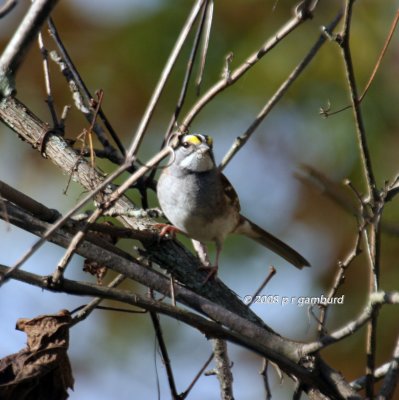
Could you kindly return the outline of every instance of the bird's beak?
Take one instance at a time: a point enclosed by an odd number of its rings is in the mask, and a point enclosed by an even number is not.
[[[209,155],[211,149],[208,145],[204,144],[200,144],[202,145],[199,145],[196,151],[197,157],[200,159],[205,157],[208,155]]]

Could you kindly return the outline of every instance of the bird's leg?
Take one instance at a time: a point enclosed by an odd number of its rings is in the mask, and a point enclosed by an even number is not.
[[[202,265],[206,267],[209,267],[211,263],[210,264],[209,254],[207,246],[203,243],[196,240],[192,239],[192,243],[195,250],[200,260]]]
[[[201,266],[200,269],[209,271],[207,275],[203,284],[207,283],[210,279],[215,279],[217,276],[219,261],[219,257],[222,249],[222,245],[221,244],[217,242],[216,245],[216,252],[215,265],[213,266]]]

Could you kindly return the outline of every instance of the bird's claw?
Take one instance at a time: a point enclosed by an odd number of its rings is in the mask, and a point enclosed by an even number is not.
[[[177,228],[172,225],[168,224],[164,224],[160,223],[161,224],[156,224],[155,227],[156,228],[160,229],[159,238],[163,238],[167,235],[168,235],[173,239],[177,238],[176,237],[176,233],[180,232],[178,228]]]

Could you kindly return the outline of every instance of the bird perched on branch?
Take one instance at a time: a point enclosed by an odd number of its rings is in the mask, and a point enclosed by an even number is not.
[[[174,226],[166,225],[161,232],[161,236],[168,232],[179,231],[191,238],[201,242],[214,242],[216,246],[216,257],[215,264],[210,269],[207,279],[217,273],[220,253],[226,236],[230,234],[239,234],[249,237],[277,254],[299,269],[309,265],[308,261],[292,248],[240,214],[240,208],[239,199],[235,190],[227,179],[216,166],[213,153],[213,142],[210,136],[195,134],[187,134],[179,139],[179,144],[173,152],[172,158],[169,164],[163,171],[158,182],[157,193],[160,205],[165,215]]]

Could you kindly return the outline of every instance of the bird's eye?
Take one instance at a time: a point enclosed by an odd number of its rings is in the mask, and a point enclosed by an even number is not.
[[[186,141],[182,143],[182,145],[184,148],[188,148],[190,145],[190,143]]]

